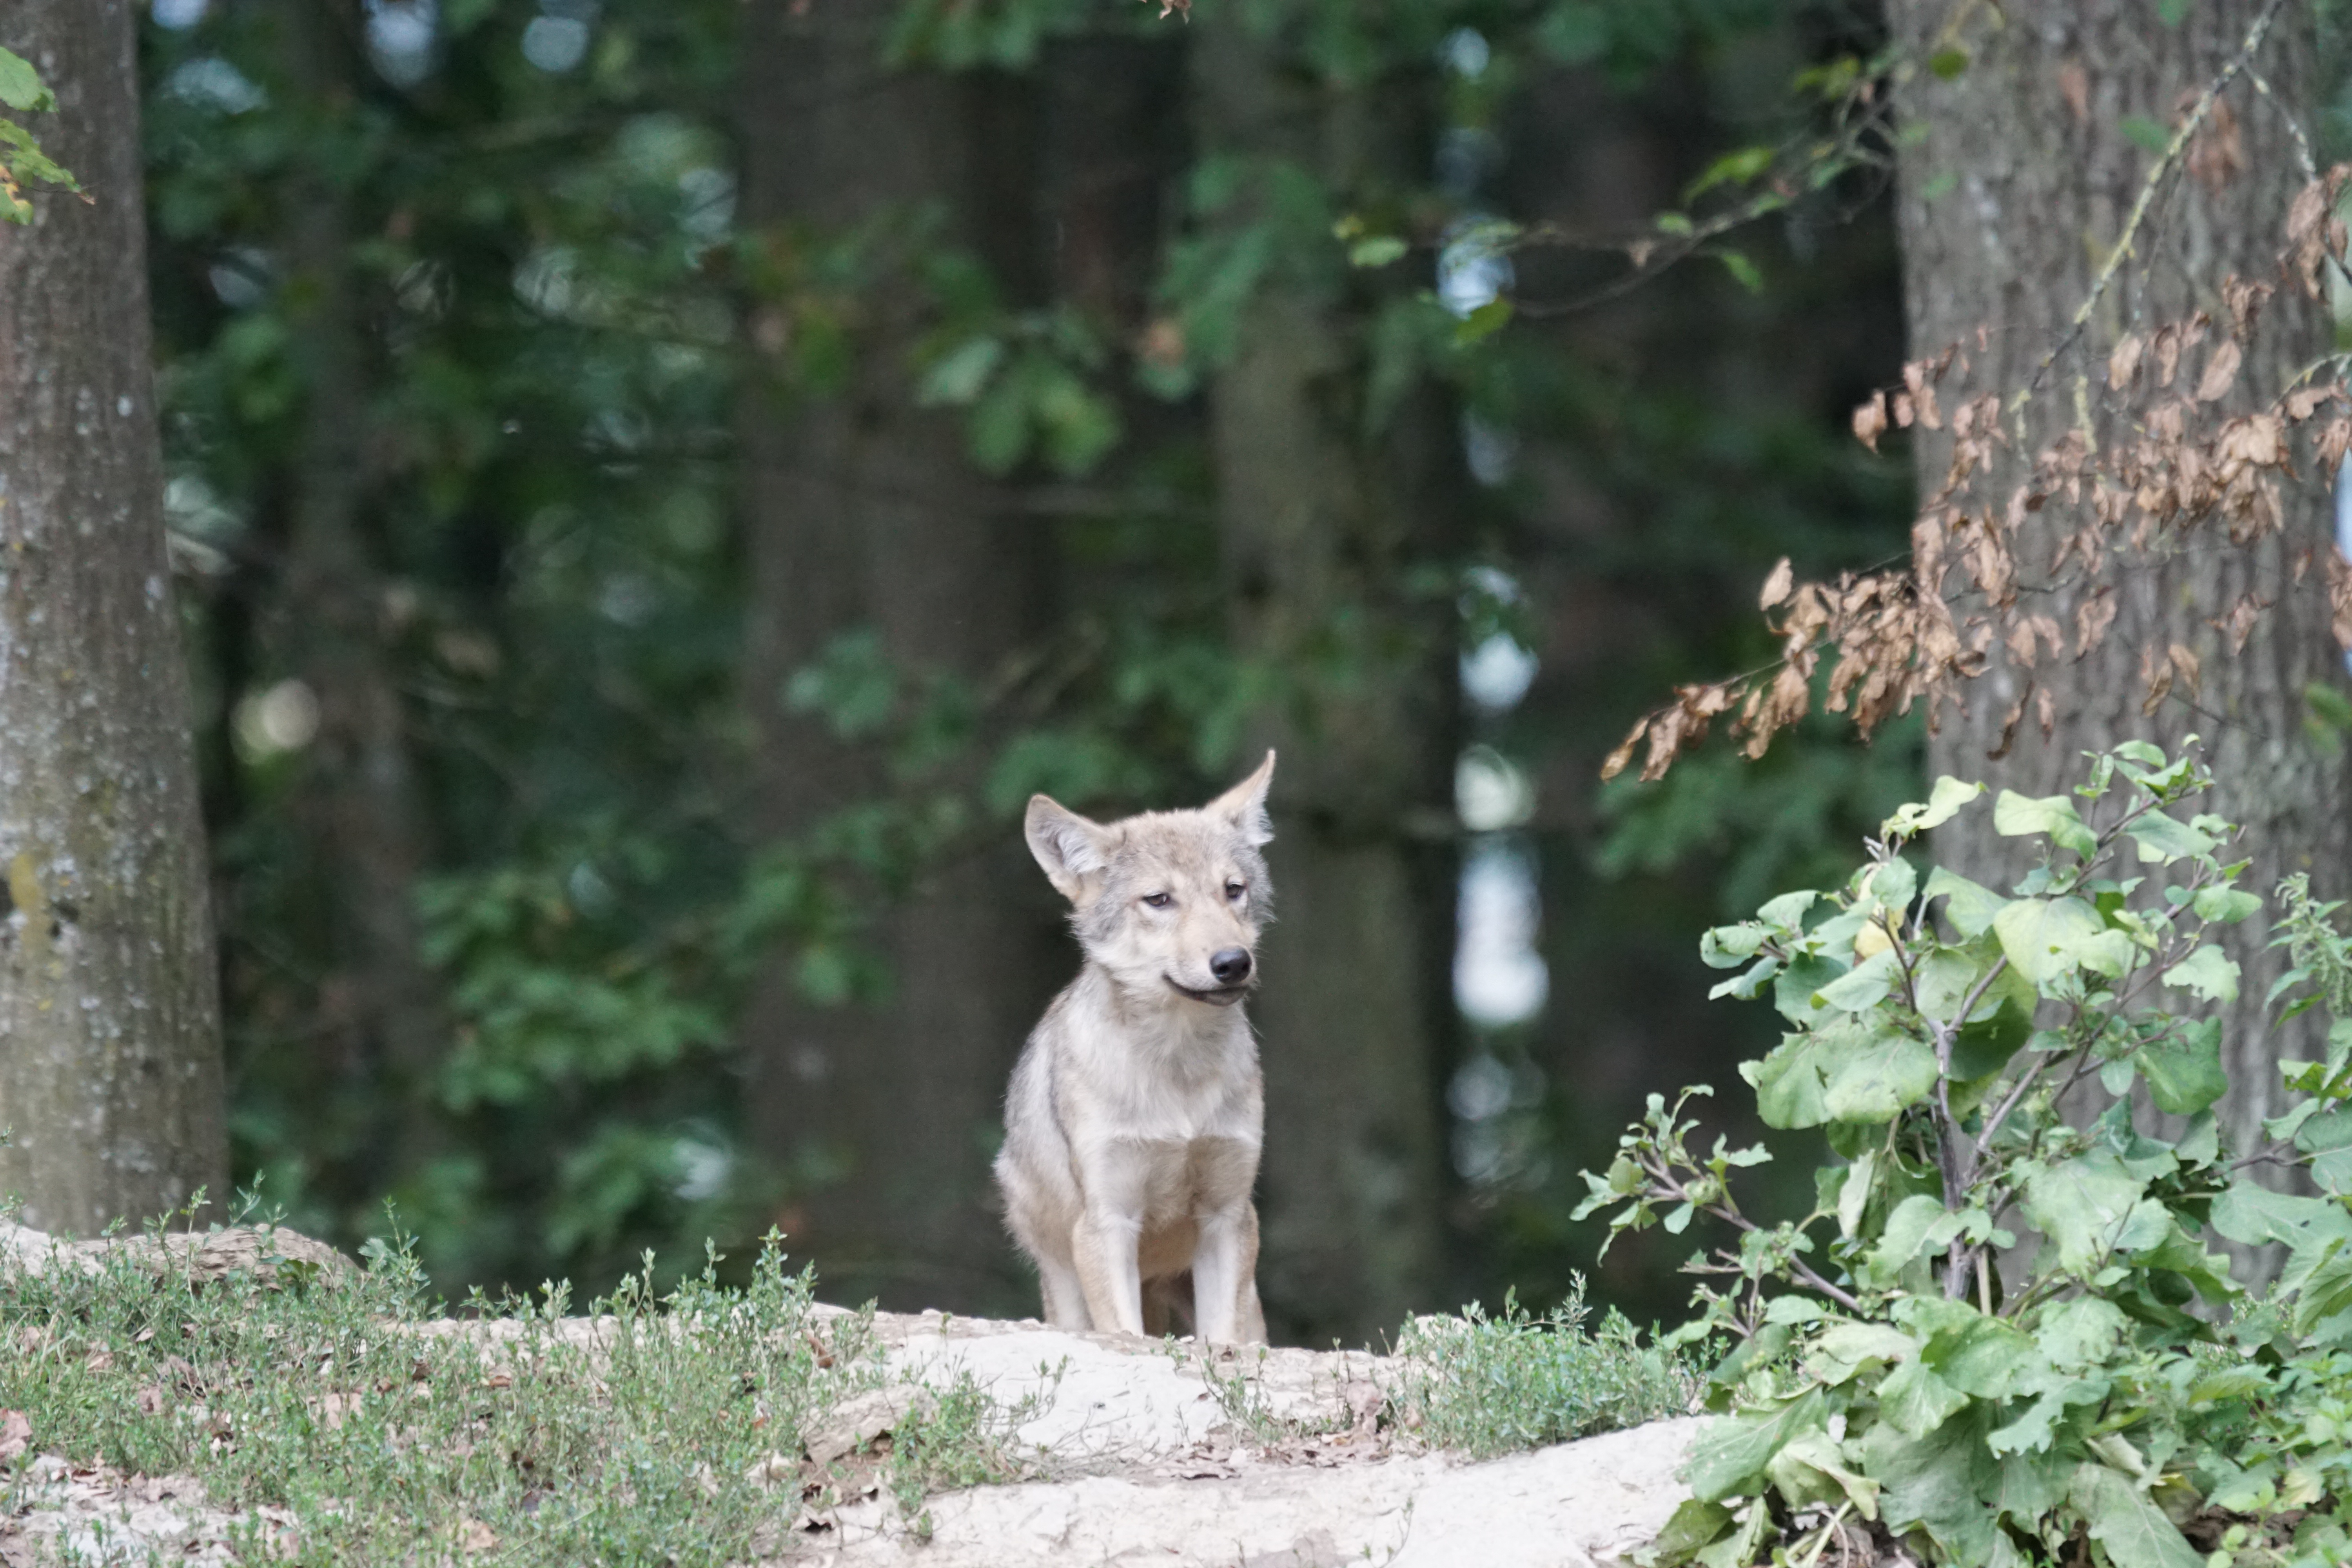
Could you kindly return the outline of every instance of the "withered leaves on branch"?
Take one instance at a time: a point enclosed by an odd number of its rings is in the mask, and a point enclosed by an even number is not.
[[[1646,741],[1642,778],[1656,780],[1726,712],[1751,758],[1808,711],[1822,655],[1833,653],[1823,706],[1849,716],[1863,734],[1924,702],[1931,727],[2000,646],[2022,687],[2004,718],[2000,756],[2030,716],[2047,738],[2055,728],[2056,700],[2035,672],[2051,660],[2081,659],[2103,644],[2118,616],[2113,571],[2154,561],[2215,532],[2241,549],[2278,533],[2286,524],[2283,484],[2298,481],[2297,453],[2331,479],[2352,447],[2352,398],[2342,377],[2348,356],[2330,356],[2259,408],[2224,412],[2273,284],[2231,277],[2221,288],[2226,325],[2203,313],[2122,337],[2105,356],[2105,442],[2079,421],[2032,458],[2028,476],[1995,506],[1977,496],[1978,481],[2013,444],[1999,394],[1985,393],[1943,408],[1937,387],[1969,363],[1961,344],[1904,367],[1901,387],[1876,393],[1853,414],[1853,435],[1873,450],[1889,426],[1950,430],[1948,470],[1915,519],[1908,567],[1798,583],[1787,559],[1772,569],[1759,600],[1781,649],[1777,664],[1727,681],[1678,687],[1672,703],[1643,718],[1605,762],[1602,777],[1615,776]],[[2292,205],[2281,270],[2315,296],[2329,260],[2343,264],[2347,235],[2334,208],[2352,173],[2345,164],[2309,184]],[[2203,672],[2195,649],[2171,642],[2138,649],[2142,711],[2152,713],[2170,695],[2196,696]],[[2336,638],[2352,650],[2352,563],[2317,544],[2291,561],[2298,582],[2324,557]],[[2276,600],[2247,592],[2208,623],[2235,654]],[[2046,564],[2019,559],[2027,519],[2053,506],[2068,520]],[[2075,382],[2075,408],[2088,416],[2089,377]],[[2072,602],[2071,628],[2048,612]],[[2200,363],[2190,357],[2210,337],[2219,338]],[[2012,415],[2030,393],[2010,390]]]

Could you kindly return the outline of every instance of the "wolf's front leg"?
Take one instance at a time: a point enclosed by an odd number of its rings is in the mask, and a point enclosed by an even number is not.
[[[1138,1250],[1141,1229],[1141,1217],[1090,1210],[1078,1220],[1073,1233],[1073,1249],[1079,1280],[1093,1328],[1097,1331],[1120,1331],[1139,1336],[1144,1332]]]
[[[1254,1207],[1245,1202],[1235,1207],[1198,1217],[1198,1239],[1192,1261],[1197,1335],[1203,1345],[1249,1342],[1264,1339],[1262,1318],[1253,1310],[1256,1300],[1254,1279],[1257,1237]]]

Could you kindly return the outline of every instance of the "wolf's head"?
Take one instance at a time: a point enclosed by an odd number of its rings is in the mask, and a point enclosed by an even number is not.
[[[1142,814],[1105,826],[1075,814],[1041,794],[1032,798],[1024,819],[1028,846],[1052,882],[1074,905],[1073,923],[1089,958],[1131,993],[1172,994],[1205,1005],[1228,1006],[1240,1000],[1255,982],[1255,942],[1271,910],[1267,873],[1259,848],[1273,837],[1265,803],[1275,763],[1271,751],[1255,773],[1201,810]]]

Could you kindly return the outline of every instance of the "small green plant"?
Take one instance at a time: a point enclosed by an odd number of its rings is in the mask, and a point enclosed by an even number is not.
[[[2240,972],[2211,937],[2261,908],[2236,882],[2231,824],[2184,811],[2211,783],[2198,763],[2135,742],[2096,758],[2073,797],[2000,795],[1992,806],[1998,832],[2041,843],[2037,866],[2006,897],[1939,868],[1922,877],[1903,854],[1919,834],[1973,806],[1983,787],[1942,778],[1927,802],[1896,811],[1841,891],[1790,893],[1704,939],[1706,962],[1742,971],[1715,994],[1770,998],[1791,1026],[1778,1049],[1742,1068],[1768,1125],[1822,1129],[1838,1161],[1817,1173],[1815,1207],[1800,1221],[1764,1226],[1741,1212],[1733,1173],[1769,1158],[1762,1149],[1692,1148],[1687,1102],[1654,1096],[1580,1211],[1610,1210],[1611,1236],[1656,1224],[1679,1234],[1701,1213],[1731,1226],[1737,1244],[1696,1258],[1697,1314],[1670,1342],[1729,1342],[1708,1380],[1708,1405],[1726,1415],[1693,1449],[1693,1494],[1652,1550],[1652,1562],[1738,1568],[1766,1556],[1808,1563],[1858,1531],[1953,1563],[2105,1563],[2123,1568],[2187,1568],[2206,1561],[2181,1525],[2245,1563],[2288,1561],[2332,1510],[2332,1471],[2314,1467],[2311,1415],[2352,1392],[2334,1343],[2352,1341],[2352,1219],[2337,1198],[2283,1196],[2245,1174],[2252,1163],[2307,1163],[2331,1194],[2352,1185],[2352,1024],[2336,1023],[2326,1063],[2287,1065],[2292,1109],[2268,1124],[2271,1146],[2229,1158],[2212,1109],[2224,1091],[2218,1022],[2176,1006],[2234,1000]],[[2298,885],[2279,929],[2298,966],[2285,984],[2339,1005],[2344,942]],[[2278,1291],[2258,1311],[2203,1237],[2208,1227],[2242,1243],[2286,1242],[2294,1257]],[[2095,1079],[2117,1101],[2086,1126],[2067,1120],[2066,1091]],[[2170,1142],[2137,1129],[2130,1093],[2186,1123]]]
[[[1511,1295],[1500,1313],[1489,1316],[1475,1302],[1459,1316],[1418,1316],[1408,1321],[1394,1352],[1403,1372],[1399,1395],[1402,1421],[1431,1445],[1481,1458],[1544,1446],[1692,1411],[1700,1380],[1679,1352],[1654,1344],[1643,1346],[1633,1323],[1612,1311],[1590,1333],[1580,1277],[1567,1300],[1545,1315],[1529,1315]]]

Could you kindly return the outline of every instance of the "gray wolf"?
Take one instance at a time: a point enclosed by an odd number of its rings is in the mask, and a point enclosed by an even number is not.
[[[994,1164],[1011,1231],[1039,1268],[1046,1321],[1060,1328],[1159,1335],[1189,1273],[1193,1322],[1202,1344],[1265,1342],[1255,1277],[1259,1226],[1251,1195],[1263,1142],[1264,1079],[1243,1003],[1258,978],[1254,948],[1271,909],[1262,847],[1273,837],[1265,803],[1276,760],[1272,752],[1248,778],[1200,810],[1141,814],[1106,826],[1075,814],[1041,794],[1026,808],[1026,841],[1049,879],[1068,900],[1086,963],[1028,1037],[1007,1091],[1005,1141]]]

